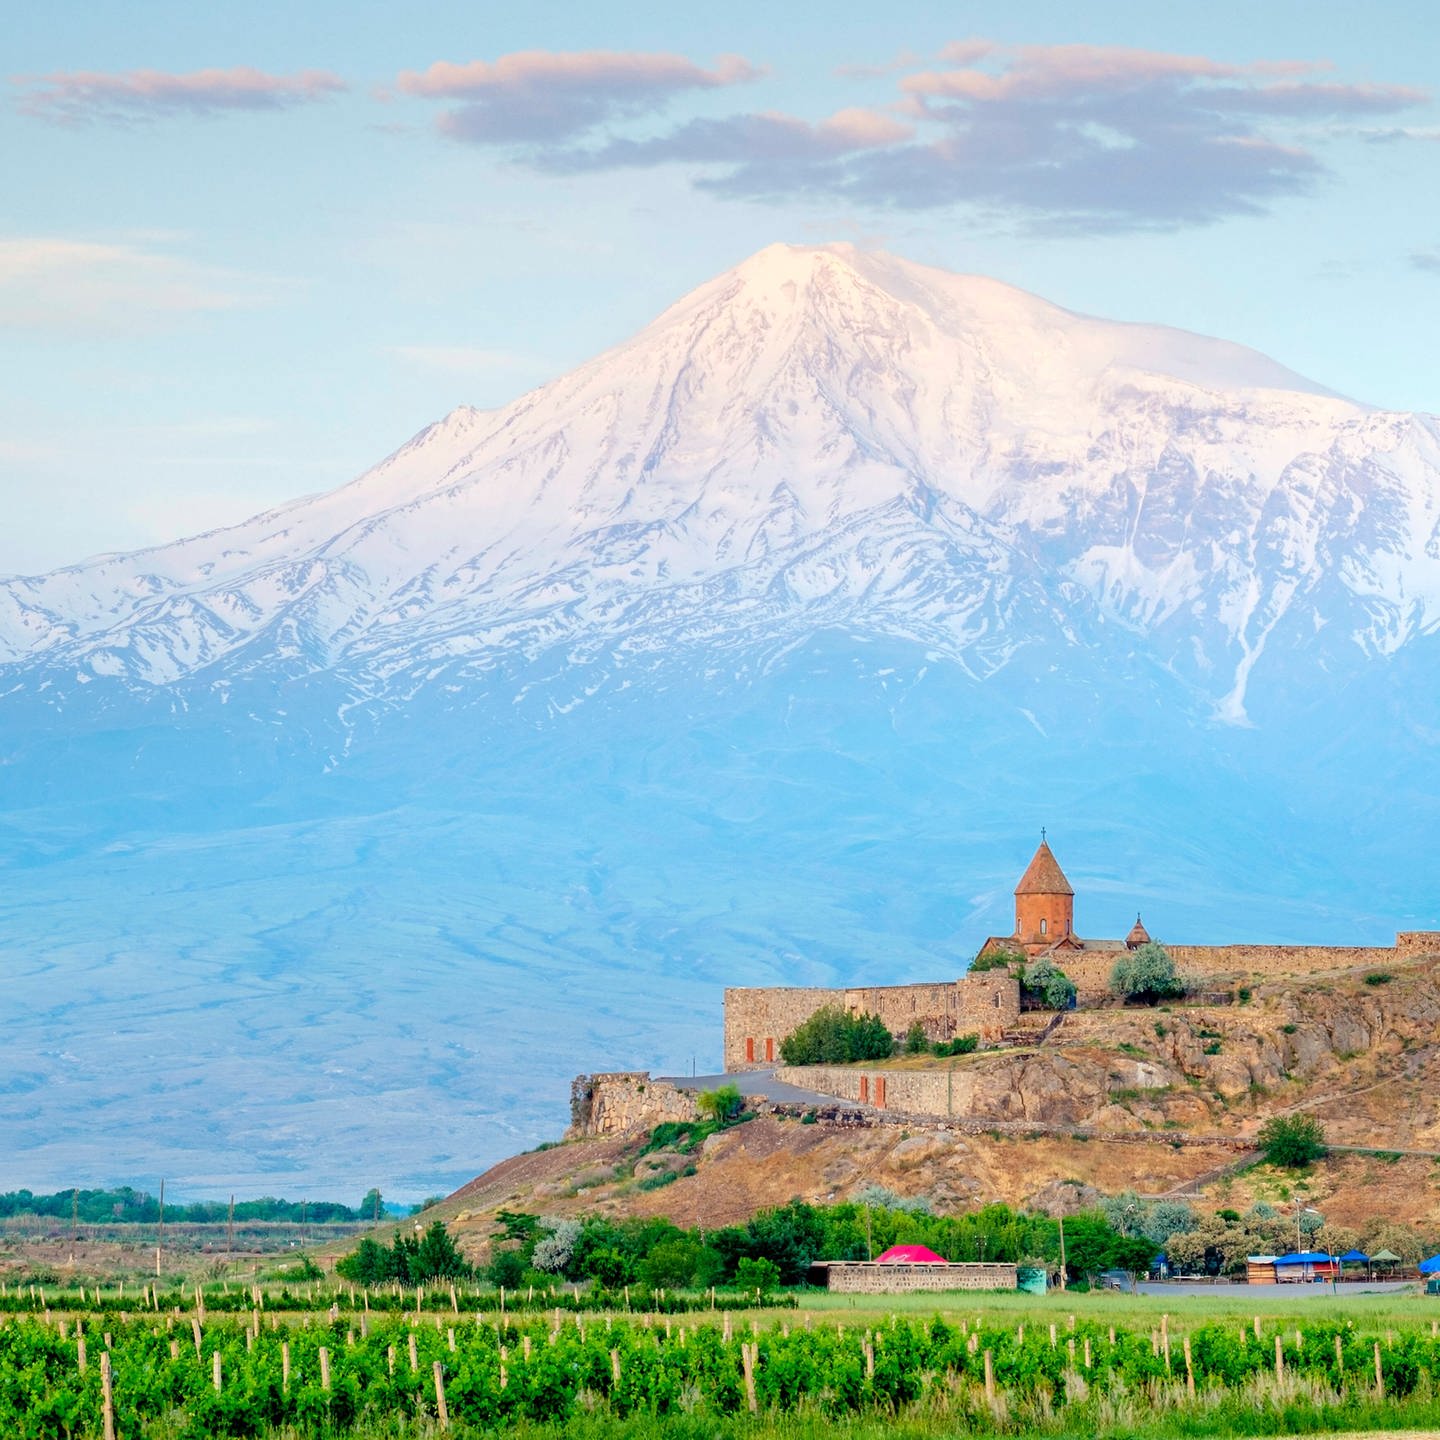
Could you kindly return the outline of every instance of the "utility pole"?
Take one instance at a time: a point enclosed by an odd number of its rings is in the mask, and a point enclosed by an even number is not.
[[[233,1192],[230,1197],[227,1221],[227,1262],[233,1259],[233,1233],[235,1198]]]
[[[164,1217],[164,1198],[165,1182],[163,1177],[160,1184],[158,1225],[157,1230],[156,1267],[155,1271],[157,1278],[161,1275],[161,1259],[163,1247]]]
[[[1067,1277],[1066,1254],[1064,1227],[1064,1218],[1063,1213],[1059,1218],[1060,1264],[1060,1287],[1063,1291],[1068,1289]]]

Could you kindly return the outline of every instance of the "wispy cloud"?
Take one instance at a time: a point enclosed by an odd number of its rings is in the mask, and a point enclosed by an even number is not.
[[[462,102],[459,107],[443,111],[436,124],[452,138],[483,144],[564,141],[612,121],[636,118],[659,110],[680,93],[715,89],[752,81],[762,72],[739,56],[720,57],[713,69],[706,69],[682,56],[662,53],[592,51],[584,52],[527,51],[465,63],[437,62],[424,71],[405,71],[397,78],[396,89],[409,96]]]
[[[1204,56],[1095,45],[1009,46],[975,37],[947,44],[932,66],[903,75],[888,106],[845,109],[819,122],[783,113],[755,112],[681,119],[658,131],[651,113],[684,89],[733,84],[756,73],[747,61],[705,72],[677,56],[509,56],[489,66],[441,67],[401,80],[411,94],[483,95],[481,103],[451,112],[441,121],[450,135],[473,143],[508,146],[515,162],[544,172],[565,174],[675,164],[691,167],[697,187],[735,199],[779,201],[801,195],[883,210],[976,207],[1038,228],[1093,232],[1189,226],[1260,213],[1280,198],[1304,192],[1328,173],[1314,138],[1315,123],[1396,114],[1427,103],[1430,93],[1412,86],[1344,83],[1328,61],[1281,59],[1239,64]]]
[[[1431,273],[1440,274],[1440,245],[1429,249],[1412,252],[1410,256],[1410,262],[1413,267]]]
[[[118,330],[148,329],[188,314],[229,310],[270,300],[278,286],[272,281],[198,263],[165,250],[129,240],[121,243],[47,236],[0,238],[0,327],[66,334],[85,334]]]
[[[152,120],[170,116],[207,116],[226,112],[278,110],[317,101],[347,90],[345,82],[329,71],[307,70],[288,75],[271,75],[248,66],[175,73],[147,69],[120,73],[76,71],[10,78],[19,110],[29,115],[61,123]]]

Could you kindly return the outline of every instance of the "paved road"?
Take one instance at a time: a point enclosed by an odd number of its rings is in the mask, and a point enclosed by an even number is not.
[[[656,1077],[663,1083],[671,1084],[681,1089],[693,1091],[713,1090],[727,1084],[734,1085],[746,1096],[781,1102],[824,1106],[838,1108],[858,1108],[851,1102],[818,1092],[800,1088],[777,1080],[773,1070],[759,1070],[742,1073],[685,1077]]]

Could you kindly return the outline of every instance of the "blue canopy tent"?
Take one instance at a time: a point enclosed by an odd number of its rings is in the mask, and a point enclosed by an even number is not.
[[[1325,1252],[1310,1251],[1293,1253],[1277,1257],[1275,1263],[1277,1281],[1281,1283],[1301,1283],[1333,1279],[1337,1269],[1336,1259]]]
[[[1440,1273],[1440,1253],[1420,1262],[1418,1266],[1420,1273],[1427,1276]]]
[[[1370,1257],[1357,1249],[1353,1248],[1337,1257],[1340,1264],[1342,1276],[1345,1264],[1365,1264],[1367,1279],[1370,1274]]]

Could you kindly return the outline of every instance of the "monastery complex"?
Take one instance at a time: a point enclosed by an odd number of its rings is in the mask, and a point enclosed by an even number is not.
[[[896,1036],[903,1036],[918,1022],[931,1042],[947,1042],[962,1034],[977,1034],[983,1047],[1004,1043],[1020,1025],[1021,993],[1019,978],[1002,968],[969,973],[951,981],[841,989],[780,987],[726,989],[724,1000],[724,1063],[727,1073],[778,1065],[781,1041],[817,1010],[835,1004],[854,1014],[877,1014]],[[979,956],[1001,951],[1022,951],[1032,959],[1046,957],[1076,985],[1078,1007],[1093,1007],[1112,1001],[1108,983],[1117,957],[1151,940],[1140,918],[1123,939],[1081,939],[1074,927],[1075,893],[1048,844],[1043,839],[1015,889],[1015,926],[1011,935],[986,939]],[[1307,976],[1440,952],[1440,931],[1398,932],[1393,946],[1166,945],[1178,973],[1218,992],[1253,977]]]

